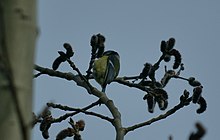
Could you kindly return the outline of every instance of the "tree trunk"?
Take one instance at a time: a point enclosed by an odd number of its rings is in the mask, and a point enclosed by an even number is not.
[[[34,57],[35,43],[37,34],[36,21],[36,0],[1,0],[0,3],[0,140],[26,140],[30,139],[32,112],[32,85],[33,69]]]

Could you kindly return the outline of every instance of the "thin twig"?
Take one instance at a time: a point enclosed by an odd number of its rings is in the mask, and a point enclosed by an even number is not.
[[[86,83],[90,90],[89,89],[90,92],[89,92],[91,95],[91,92],[93,89],[93,87],[92,86],[86,78],[80,71],[76,66],[73,61],[72,61],[68,58],[67,57],[67,61],[73,70],[75,70],[83,81]]]
[[[124,80],[124,77],[120,78],[122,77],[119,77],[115,79],[114,82],[119,82],[117,83],[125,85],[129,87],[133,87],[139,89],[143,91],[147,91],[145,92],[149,93],[149,88],[146,87],[139,84],[134,83]]]
[[[172,76],[174,77],[170,77],[173,78],[180,79],[184,80],[189,81],[188,79],[177,75]]]
[[[42,75],[41,71],[40,73],[35,74],[33,78],[36,78]]]
[[[75,115],[79,113],[80,113],[80,111],[77,111],[73,112],[64,114],[66,115],[61,116],[55,120],[53,120],[53,123],[57,123],[67,119],[67,118]],[[94,102],[87,106],[81,109],[82,110],[86,111],[87,110],[91,108],[100,104],[101,103],[100,100],[96,100],[98,101]]]
[[[131,131],[135,131],[134,130],[142,127],[145,126],[149,125],[160,120],[164,119],[169,116],[173,114],[177,111],[185,106],[189,105],[190,104],[185,104],[186,102],[190,102],[192,99],[192,97],[188,98],[185,102],[181,102],[177,105],[173,107],[173,108],[169,110],[164,114],[158,115],[160,116],[151,119],[145,122],[144,122],[137,124],[134,125],[129,127],[125,128],[125,134],[126,134]]]
[[[75,111],[77,112],[69,113],[67,113],[61,117],[57,119],[55,119],[51,122],[55,123],[53,122],[59,122],[63,120],[64,118],[71,117],[68,115],[72,114],[71,115],[75,114],[79,112],[89,115],[95,116],[102,119],[106,120],[112,123],[113,121],[114,120],[106,116],[93,112],[87,111],[83,109],[76,108],[60,105],[62,104],[47,103],[48,108],[49,107],[56,108],[66,111]],[[95,104],[97,104],[96,102]]]
[[[91,54],[91,58],[89,63],[89,67],[87,71],[86,70],[87,74],[86,77],[88,80],[91,74],[92,74],[91,69],[92,71],[92,67],[96,57],[96,48],[95,50],[92,46]]]
[[[51,69],[42,67],[38,65],[35,65],[34,69],[37,71],[38,71],[42,74],[46,74],[50,76],[55,77],[63,78],[67,80],[72,80],[76,79],[74,77],[77,75],[73,75],[75,74],[68,72],[70,73],[64,73],[59,71],[55,71]]]

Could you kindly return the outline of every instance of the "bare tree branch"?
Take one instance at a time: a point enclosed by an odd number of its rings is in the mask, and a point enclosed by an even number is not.
[[[123,140],[124,138],[124,129],[122,129],[121,119],[121,115],[117,108],[114,104],[114,102],[107,97],[106,94],[98,90],[90,85],[89,87],[87,82],[86,84],[85,81],[81,79],[82,78],[78,75],[75,75],[71,73],[64,73],[52,70],[53,69],[44,68],[37,65],[35,65],[35,69],[43,74],[47,74],[48,75],[57,77],[61,78],[65,78],[67,80],[72,80],[76,82],[78,86],[84,87],[89,93],[99,98],[102,103],[105,104],[111,113],[114,119],[113,119],[112,123],[115,128],[116,132],[116,140]]]
[[[121,77],[117,77],[114,81],[127,86],[129,87],[133,87],[139,89],[143,91],[146,91],[148,93],[149,92],[149,88],[139,85],[141,84],[132,83],[128,81],[124,80],[127,79],[131,79],[127,77],[128,78]]]
[[[35,69],[34,67],[35,70],[40,72],[42,76],[42,74],[44,74],[48,75],[52,77],[56,77],[64,79],[71,81],[71,80],[76,82],[78,86],[80,86],[86,88],[88,90],[90,90],[86,83],[81,79],[79,75],[76,75],[70,72],[68,73],[61,72],[59,71],[55,71],[51,69],[42,67],[38,65],[35,65]]]
[[[137,124],[134,125],[123,129],[125,129],[125,134],[126,134],[131,131],[133,131],[144,126],[146,126],[158,121],[164,119],[173,114],[177,111],[185,106],[190,105],[188,104],[192,99],[192,97],[188,98],[185,102],[181,102],[177,105],[173,107],[173,108],[169,110],[164,114],[162,114],[157,117],[151,119],[145,122],[144,122]]]
[[[66,111],[72,111],[81,112],[85,114],[95,116],[104,120],[106,120],[112,123],[113,119],[110,118],[106,116],[93,112],[86,111],[82,109],[78,108],[76,108],[60,105],[62,104],[47,103],[47,106],[50,107],[60,109]],[[55,119],[55,120],[51,122],[60,122],[59,120]],[[67,113],[67,116],[69,116],[68,114],[70,113]]]
[[[162,40],[160,50],[162,53],[157,62],[153,64],[146,62],[141,72],[138,76],[120,77],[115,78],[114,82],[130,87],[136,88],[142,91],[145,95],[143,99],[147,100],[148,106],[148,112],[153,113],[156,102],[161,110],[166,110],[168,103],[168,94],[163,88],[167,85],[171,78],[174,78],[184,80],[188,82],[190,86],[194,87],[192,97],[189,98],[189,92],[185,89],[183,94],[180,98],[180,103],[175,106],[169,110],[167,112],[149,120],[126,128],[122,127],[121,120],[121,115],[119,111],[112,100],[108,98],[106,94],[93,87],[88,80],[93,79],[91,68],[92,70],[93,61],[97,58],[96,55],[97,46],[93,46],[92,55],[87,72],[86,76],[83,75],[70,58],[71,57],[67,52],[57,51],[61,55],[53,62],[53,69],[44,68],[37,65],[35,66],[35,70],[40,72],[34,76],[36,78],[43,74],[47,74],[48,75],[75,81],[77,85],[85,88],[89,94],[91,94],[99,98],[99,101],[95,102],[88,106],[81,109],[79,108],[74,108],[58,104],[48,103],[48,107],[57,108],[66,111],[74,111],[76,112],[67,113],[60,117],[49,122],[49,124],[62,121],[69,117],[79,113],[83,113],[89,115],[95,116],[108,121],[112,123],[115,128],[116,132],[116,140],[123,140],[125,135],[129,132],[137,129],[151,124],[158,121],[166,118],[185,106],[188,106],[193,99],[193,103],[199,104],[200,106],[196,113],[201,113],[205,111],[207,106],[206,102],[201,95],[202,89],[201,83],[193,78],[195,77],[185,78],[180,76],[180,72],[184,69],[181,55],[179,51],[173,48],[175,42],[175,38],[171,38],[167,41]],[[159,82],[155,77],[156,71],[159,69],[161,61],[168,62],[171,60],[171,56],[175,56],[174,57],[173,69],[167,70],[165,65],[165,74]],[[90,108],[97,104],[99,102],[104,104],[112,114],[113,119],[98,113],[87,111]],[[68,62],[70,66],[73,70],[77,72],[77,76],[71,73],[63,73],[56,70],[62,62]],[[97,55],[101,54],[105,51],[103,47],[98,53]],[[96,40],[91,40],[96,42]]]

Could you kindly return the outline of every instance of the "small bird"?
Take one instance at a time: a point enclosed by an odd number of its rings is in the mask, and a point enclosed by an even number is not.
[[[102,88],[102,92],[106,92],[105,91],[107,84],[109,84],[118,76],[120,68],[120,57],[118,53],[114,51],[110,50],[103,53],[102,57],[98,58],[100,59],[95,60],[93,67],[93,75],[95,80],[100,84]]]

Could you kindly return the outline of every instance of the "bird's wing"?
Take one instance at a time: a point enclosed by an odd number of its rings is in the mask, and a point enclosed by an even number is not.
[[[107,61],[109,61],[107,63],[107,67],[105,75],[105,79],[104,77],[105,80],[104,85],[106,85],[110,83],[114,80],[116,73],[115,74],[116,70],[115,72],[115,66],[113,62],[110,57],[109,57]]]

